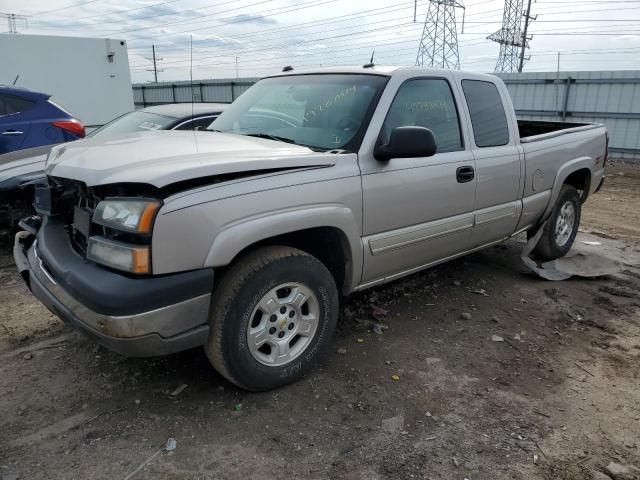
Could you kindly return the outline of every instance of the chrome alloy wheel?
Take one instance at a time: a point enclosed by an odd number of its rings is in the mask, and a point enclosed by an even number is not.
[[[559,214],[556,220],[555,231],[555,240],[558,247],[564,246],[570,238],[573,232],[576,216],[575,208],[572,202],[566,201],[560,209]]]
[[[260,363],[269,366],[282,366],[292,361],[302,354],[311,341],[317,329],[320,315],[320,309],[318,299],[311,289],[300,283],[293,282],[275,286],[263,296],[252,313],[247,329],[247,341],[251,355]]]

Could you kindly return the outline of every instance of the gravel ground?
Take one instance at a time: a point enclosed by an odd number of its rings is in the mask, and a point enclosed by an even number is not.
[[[614,165],[603,191],[589,199],[575,248],[586,253],[596,251],[624,263],[624,271],[614,277],[547,282],[528,274],[518,258],[525,240],[517,239],[345,300],[332,354],[320,369],[296,384],[268,393],[252,394],[236,389],[215,372],[200,349],[159,359],[126,359],[94,345],[49,314],[33,298],[17,276],[7,254],[0,258],[0,473],[0,479],[262,479],[266,478],[345,479],[607,479],[601,475],[612,461],[628,469],[625,473],[609,473],[619,479],[640,479],[640,459],[640,167]],[[176,449],[164,449],[169,438],[176,439]],[[602,245],[586,245],[583,241],[598,241]]]

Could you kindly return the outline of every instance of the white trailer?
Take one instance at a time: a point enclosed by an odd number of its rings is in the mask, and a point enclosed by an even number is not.
[[[80,120],[90,129],[102,125],[116,117],[134,109],[133,97],[126,42],[122,40],[111,39],[12,34],[0,34],[0,84],[12,85],[17,78],[15,85],[35,91],[51,94],[53,101],[63,107]]]

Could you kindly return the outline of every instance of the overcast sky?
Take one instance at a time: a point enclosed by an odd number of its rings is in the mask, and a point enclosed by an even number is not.
[[[362,64],[367,62],[375,48],[375,64],[414,65],[428,5],[428,0],[418,0],[417,21],[413,22],[414,0],[85,0],[0,0],[0,11],[30,16],[26,24],[18,20],[19,33],[124,39],[128,42],[130,67],[133,82],[151,81],[151,45],[156,44],[160,80],[184,80],[189,78],[189,42],[193,36],[193,78],[233,78],[237,74],[241,77],[262,75],[281,70],[284,65],[304,66]],[[525,71],[556,71],[559,51],[561,70],[607,70],[640,69],[640,0],[539,0],[532,5],[532,14],[538,17],[531,25],[530,60],[525,65]],[[457,10],[457,27],[462,70],[492,73],[500,46],[485,38],[501,27],[503,0],[466,0],[464,34],[462,30],[462,9]],[[6,24],[0,23],[0,33],[7,30]]]

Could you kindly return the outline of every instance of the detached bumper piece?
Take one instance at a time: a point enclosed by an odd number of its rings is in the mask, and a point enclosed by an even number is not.
[[[15,237],[14,258],[19,270],[34,295],[54,314],[80,330],[93,340],[111,350],[126,356],[145,357],[170,354],[205,344],[208,334],[208,317],[213,280],[213,270],[207,269],[155,277],[133,278],[106,269],[89,262],[73,250],[64,227],[48,217],[36,235],[21,231]]]

